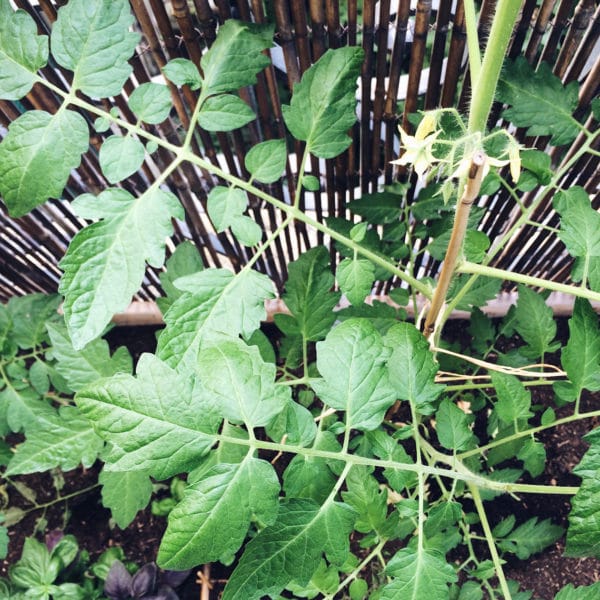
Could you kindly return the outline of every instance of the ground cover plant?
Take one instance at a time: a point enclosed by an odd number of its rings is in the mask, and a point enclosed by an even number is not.
[[[123,528],[150,502],[153,483],[180,477],[186,485],[174,495],[156,562],[162,568],[181,571],[209,562],[236,563],[222,598],[311,597],[467,599],[532,597],[504,576],[503,561],[510,554],[526,560],[565,533],[549,519],[518,520],[518,514],[490,523],[485,504],[500,495],[562,495],[573,498],[565,549],[570,556],[599,556],[598,431],[585,436],[591,447],[575,470],[582,484],[568,487],[532,482],[544,469],[546,450],[537,435],[558,425],[600,416],[600,410],[582,410],[584,393],[600,390],[600,332],[590,300],[600,300],[600,219],[583,187],[560,188],[565,174],[583,154],[597,155],[597,130],[583,125],[589,114],[576,116],[577,82],[564,87],[543,65],[535,72],[523,58],[502,63],[520,2],[500,0],[482,57],[470,5],[468,45],[473,92],[468,115],[447,108],[415,115],[413,132],[402,129],[399,166],[418,175],[420,191],[415,204],[408,205],[403,184],[350,203],[351,220],[315,221],[302,210],[303,193],[319,183],[305,171],[309,157],[334,158],[349,146],[348,130],[355,123],[355,90],[364,55],[359,47],[330,50],[303,75],[283,113],[290,138],[257,143],[244,159],[250,181],[233,176],[192,151],[197,126],[214,133],[246,126],[255,115],[237,93],[268,65],[273,28],[228,19],[198,65],[182,58],[167,64],[163,75],[174,84],[198,91],[184,143],[180,147],[150,134],[143,125],[161,123],[172,109],[167,87],[156,83],[143,84],[128,96],[134,123],[94,100],[118,94],[131,70],[127,62],[139,42],[126,1],[71,0],[59,10],[50,38],[38,35],[29,16],[0,1],[0,96],[17,101],[36,84],[65,99],[57,114],[30,109],[13,122],[0,145],[0,192],[12,216],[20,217],[48,199],[58,197],[89,145],[90,127],[111,133],[99,150],[99,162],[110,187],[72,202],[78,216],[92,222],[75,236],[61,263],[64,322],[55,314],[59,298],[16,298],[0,310],[1,432],[25,434],[13,453],[8,442],[2,448],[5,481],[17,488],[17,475],[102,461],[103,501]],[[167,185],[169,175],[185,161],[219,177],[222,183],[210,191],[206,209],[218,232],[229,228],[240,243],[253,249],[252,257],[238,272],[203,267],[191,244],[182,244],[168,260],[163,275],[165,324],[155,354],[145,353],[134,367],[126,351],[110,354],[102,337],[114,313],[124,309],[141,283],[146,264],[161,268],[173,219],[184,219],[183,209]],[[571,278],[580,285],[567,285],[489,267],[492,259],[549,196],[561,220],[556,234],[574,259]],[[283,300],[290,313],[275,315],[281,336],[275,346],[259,329],[274,288],[270,278],[253,267],[295,219],[320,231],[336,243],[337,264],[326,247],[315,247],[290,264]],[[522,217],[494,246],[476,227],[483,214],[473,203],[500,185],[510,190]],[[504,105],[504,118],[560,149],[581,135],[585,141],[559,169],[542,150],[522,148],[508,129],[485,130],[494,97]],[[145,154],[160,150],[171,153],[172,164],[137,198],[118,184],[141,167]],[[556,341],[556,324],[540,290],[564,291],[577,297],[566,345]],[[456,307],[472,311],[470,353],[456,352],[443,339],[443,325]],[[503,280],[518,283],[519,301],[500,323],[492,323],[479,308],[498,293]],[[437,281],[419,279],[413,268],[423,223],[431,242],[426,251],[445,262]],[[291,139],[302,142],[296,179],[286,179],[290,200],[285,203],[268,194],[268,185],[281,181]],[[273,232],[264,232],[248,215],[248,194],[279,210],[284,219]],[[363,303],[375,283],[393,277],[400,283],[391,294],[397,305]],[[68,93],[37,73],[51,59],[73,76]],[[587,587],[566,586],[557,596],[559,600],[594,598],[600,583]],[[553,402],[545,407],[532,403],[530,386],[553,386]],[[517,334],[519,346],[501,353],[497,341]],[[52,578],[36,597],[57,597]],[[539,185],[541,190],[525,204],[519,194]],[[406,320],[407,305],[415,306],[416,325]],[[568,416],[556,418],[556,407],[571,406]],[[8,507],[4,526],[20,518]],[[351,306],[334,311],[343,293]],[[418,314],[418,296],[428,299],[423,314]],[[546,359],[559,352],[559,366]]]

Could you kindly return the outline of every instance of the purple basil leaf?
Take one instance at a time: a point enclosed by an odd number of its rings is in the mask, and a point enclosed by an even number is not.
[[[166,585],[161,585],[158,589],[156,594],[148,596],[144,596],[142,600],[179,600],[179,597],[171,587]]]
[[[108,572],[104,587],[104,593],[112,600],[124,600],[130,598],[130,595],[132,580],[131,576],[121,561],[115,559]]]
[[[156,564],[152,563],[148,563],[137,571],[133,577],[131,585],[131,593],[134,598],[141,598],[151,594],[154,590],[156,582],[157,570]]]
[[[183,571],[176,571],[166,570],[162,573],[160,578],[161,582],[169,586],[174,589],[180,586],[187,578],[191,574],[191,569]]]
[[[45,543],[47,548],[49,552],[53,552],[52,551],[58,543],[64,536],[64,532],[59,529],[55,529],[46,534],[45,539]]]

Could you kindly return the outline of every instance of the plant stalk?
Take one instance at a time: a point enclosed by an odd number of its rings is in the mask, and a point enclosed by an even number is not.
[[[427,315],[424,327],[424,334],[428,339],[434,330],[437,318],[444,303],[449,286],[455,272],[457,262],[465,236],[471,207],[478,196],[480,190],[486,160],[486,156],[483,152],[477,151],[472,158],[467,179],[463,193],[458,203],[452,232],[437,285],[431,301],[431,305]]]
[[[471,104],[469,114],[468,129],[469,133],[484,132],[493,101],[500,73],[516,19],[522,3],[522,0],[499,0],[487,43],[479,75],[473,82]]]

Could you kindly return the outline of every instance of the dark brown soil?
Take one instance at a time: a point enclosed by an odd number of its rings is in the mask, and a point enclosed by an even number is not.
[[[93,561],[108,547],[121,546],[128,560],[141,564],[155,560],[160,540],[166,525],[166,519],[152,515],[149,510],[139,513],[133,523],[124,530],[109,525],[110,512],[102,507],[99,488],[95,488],[67,503],[56,504],[46,510],[32,512],[10,530],[10,553],[7,560],[0,562],[0,576],[6,575],[7,569],[19,557],[24,538],[35,533],[37,521],[42,517],[45,531],[61,529],[76,536],[81,548],[87,549]],[[551,600],[564,585],[571,583],[577,586],[590,584],[600,580],[600,560],[563,558],[564,538],[551,547],[523,562],[506,556],[505,571],[507,578],[519,581],[522,590],[532,590],[536,599]],[[545,472],[530,482],[554,485],[578,485],[579,480],[571,471],[586,451],[588,445],[580,438],[600,423],[594,420],[571,423],[546,430],[537,437],[549,449]],[[534,516],[552,519],[554,523],[567,527],[570,506],[568,497],[524,495],[517,499],[505,495],[486,505],[492,526],[509,514],[515,514],[519,523]],[[219,598],[229,570],[219,565],[209,565],[192,574],[179,594],[182,599],[207,600]],[[154,350],[156,328],[120,329],[109,333],[110,346],[127,345],[137,361],[141,352]],[[50,474],[36,474],[30,476],[14,478],[37,490],[37,503],[49,502],[57,497]],[[94,468],[86,471],[80,469],[64,474],[65,484],[61,494],[65,495],[95,485],[98,471]],[[582,411],[600,408],[600,394],[590,395],[583,399]],[[552,404],[552,392],[547,390],[535,392],[534,403],[546,406]],[[9,487],[10,505],[26,509],[31,506],[16,492]],[[573,408],[568,406],[557,410],[557,417],[568,415]],[[464,324],[455,324],[464,341],[466,334]],[[566,330],[563,322],[561,332]]]

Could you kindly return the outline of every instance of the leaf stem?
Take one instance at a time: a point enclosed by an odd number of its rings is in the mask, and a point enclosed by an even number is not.
[[[458,273],[474,274],[486,276],[528,285],[532,287],[538,287],[587,299],[593,301],[600,302],[600,293],[578,286],[567,285],[537,277],[516,273],[502,269],[474,263],[467,261],[463,261],[457,268]]]
[[[504,595],[504,600],[511,600],[512,598],[504,573],[502,566],[502,561],[499,555],[495,544],[493,535],[488,521],[487,516],[478,488],[472,484],[468,484],[469,489],[473,498],[485,535],[493,562],[495,567],[495,571],[499,581],[501,589]]]
[[[477,23],[475,7],[473,0],[465,0],[463,5],[464,7],[469,63],[470,74],[472,82],[476,82],[479,78],[481,69],[481,55],[479,45],[479,39],[477,29]]]

